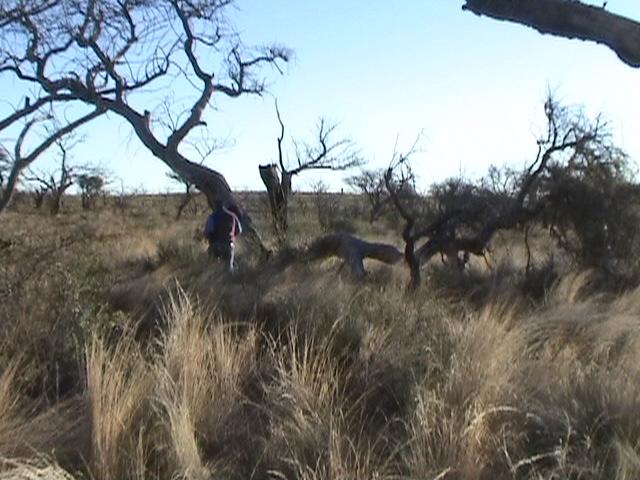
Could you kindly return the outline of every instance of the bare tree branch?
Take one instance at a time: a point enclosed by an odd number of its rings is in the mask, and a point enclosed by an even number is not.
[[[0,212],[2,212],[8,205],[20,175],[22,171],[32,163],[52,145],[81,126],[89,122],[105,113],[104,109],[98,108],[57,129],[41,142],[26,155],[22,152],[24,141],[31,128],[42,119],[36,118],[31,119],[23,128],[15,143],[13,158],[13,166],[5,185],[0,198]]]
[[[39,207],[45,196],[49,197],[50,202],[49,211],[51,215],[58,215],[62,204],[62,198],[65,193],[75,182],[75,175],[72,167],[68,167],[68,150],[74,146],[73,143],[65,142],[64,137],[56,141],[57,146],[60,151],[60,166],[58,170],[47,173],[37,172],[30,170],[24,178],[27,182],[37,183],[40,187],[36,190],[36,207]]]
[[[362,158],[351,140],[344,138],[337,140],[333,140],[333,135],[337,128],[336,124],[328,123],[325,118],[321,118],[318,123],[317,128],[317,136],[316,143],[302,143],[294,142],[298,166],[290,170],[291,175],[296,175],[305,170],[320,169],[338,171],[344,170],[362,165],[363,161]]]
[[[23,108],[17,109],[11,114],[0,120],[0,132],[21,119],[38,111],[42,107],[55,101],[69,101],[74,100],[74,96],[63,94],[57,94],[55,95],[49,95],[39,98],[32,102],[27,96],[25,99],[25,104]]]
[[[280,133],[277,138],[278,158],[278,164],[264,165],[259,165],[260,176],[267,189],[276,234],[281,241],[286,240],[288,199],[292,191],[292,177],[308,170],[324,170],[341,171],[361,165],[363,161],[352,141],[347,139],[333,140],[332,134],[338,127],[334,124],[328,124],[325,119],[321,119],[318,124],[317,144],[305,143],[301,146],[293,139],[297,161],[297,167],[290,169],[286,166],[283,157],[283,143],[285,132],[285,128],[276,99],[275,104],[277,120],[280,126]]]
[[[228,66],[228,74],[231,84],[216,83],[213,88],[229,97],[237,97],[243,94],[253,94],[262,95],[265,90],[265,86],[264,81],[255,79],[252,74],[252,69],[265,64],[275,67],[278,72],[282,73],[279,62],[288,62],[291,57],[291,51],[283,47],[274,46],[266,48],[264,52],[247,60],[243,59],[240,45],[236,44],[231,50],[228,56],[227,62]]]
[[[447,258],[451,265],[463,268],[470,254],[484,256],[489,244],[496,232],[522,226],[540,217],[546,206],[546,198],[537,199],[535,193],[537,185],[550,168],[553,161],[558,162],[569,152],[575,154],[604,141],[600,121],[588,122],[580,114],[561,107],[550,97],[545,104],[545,113],[548,125],[546,136],[538,141],[536,159],[527,167],[518,180],[519,187],[511,193],[484,191],[474,184],[467,184],[449,191],[432,191],[432,198],[422,200],[423,204],[432,204],[422,213],[410,204],[418,197],[410,191],[402,194],[402,186],[411,185],[413,177],[408,163],[413,149],[407,154],[395,154],[385,175],[385,184],[397,212],[405,221],[402,235],[405,243],[405,260],[409,266],[411,277],[410,286],[415,289],[420,283],[420,267],[437,253]],[[433,204],[436,200],[444,201],[440,208],[434,209]],[[453,201],[458,194],[460,200],[447,202],[447,194]]]
[[[232,97],[248,94],[263,94],[266,81],[256,73],[263,66],[273,66],[281,73],[279,63],[288,61],[291,54],[287,49],[275,46],[258,49],[255,55],[242,47],[238,37],[228,25],[223,13],[233,4],[232,0],[170,0],[162,1],[108,0],[79,2],[63,0],[50,0],[46,2],[8,0],[0,6],[0,35],[10,35],[15,41],[3,43],[0,47],[0,75],[13,76],[22,86],[39,88],[42,92],[34,106],[27,105],[1,122],[8,127],[20,119],[28,120],[40,106],[51,105],[55,111],[63,100],[75,100],[115,114],[125,119],[145,146],[174,171],[205,193],[211,206],[219,199],[239,207],[225,178],[218,172],[188,160],[179,150],[197,127],[205,126],[203,114],[211,102],[214,91]],[[161,122],[154,123],[151,114],[153,107],[141,112],[127,98],[130,92],[157,87],[166,88],[161,79],[169,77],[182,79],[193,88],[189,94],[193,101],[188,115],[176,127],[168,128]],[[240,208],[248,235],[259,243],[259,238],[246,214]]]
[[[542,33],[563,37],[592,41],[608,46],[625,63],[636,68],[640,67],[640,22],[609,12],[605,8],[586,4],[576,0],[466,0],[462,8],[478,15],[485,15],[495,19],[518,23],[535,29]]]

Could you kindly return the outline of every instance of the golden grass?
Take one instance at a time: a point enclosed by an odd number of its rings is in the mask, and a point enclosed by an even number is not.
[[[93,338],[87,347],[86,356],[86,368],[87,394],[90,414],[92,458],[92,471],[97,479],[123,478],[132,468],[130,456],[138,433],[143,426],[143,416],[149,407],[147,400],[152,381],[148,366],[135,344],[130,338],[124,337],[113,347],[106,346],[102,340]]]
[[[7,448],[11,448],[15,441],[15,436],[22,422],[19,388],[16,383],[16,376],[18,375],[20,366],[20,360],[13,360],[4,369],[0,376],[0,452],[5,456]]]
[[[242,334],[240,338],[236,337],[229,326],[212,324],[211,318],[196,310],[184,293],[179,289],[177,295],[171,297],[167,312],[168,328],[160,341],[160,352],[154,360],[154,370],[157,400],[161,416],[167,424],[175,463],[174,474],[192,478],[209,478],[216,466],[203,459],[202,444],[224,435],[226,417],[243,401],[241,390],[242,384],[254,367],[256,343],[255,333],[251,330]]]
[[[189,218],[167,229],[168,217],[114,215],[103,211],[96,220],[76,213],[56,219],[6,217],[12,235],[29,237],[2,260],[7,282],[19,278],[21,264],[70,231],[83,232],[82,241],[61,248],[55,257],[42,260],[34,274],[0,306],[6,325],[0,347],[0,478],[29,478],[154,479],[176,478],[431,479],[640,479],[640,289],[617,294],[599,292],[595,272],[565,272],[545,294],[533,300],[522,287],[522,274],[507,264],[490,272],[480,264],[457,280],[434,263],[418,293],[407,295],[405,268],[369,265],[373,273],[360,284],[337,272],[336,262],[292,266],[288,270],[248,269],[232,279],[210,264],[194,235],[201,219]],[[25,222],[43,222],[42,234],[30,237]],[[307,214],[296,234],[302,236],[311,218]]]

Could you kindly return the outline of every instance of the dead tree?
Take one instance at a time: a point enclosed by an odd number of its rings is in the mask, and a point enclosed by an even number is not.
[[[60,151],[60,168],[56,171],[47,174],[40,172],[31,171],[25,178],[28,181],[36,184],[36,208],[38,208],[46,197],[49,203],[49,210],[51,215],[57,215],[60,211],[64,194],[74,183],[75,179],[75,174],[72,167],[68,166],[67,161],[69,145],[61,139],[55,142]]]
[[[390,265],[396,265],[402,258],[402,254],[395,245],[369,242],[349,234],[339,233],[326,235],[315,240],[308,245],[298,248],[282,249],[273,260],[272,264],[278,272],[295,263],[306,263],[331,258],[338,258],[343,260],[340,270],[347,266],[353,276],[357,279],[365,278],[367,272],[364,266],[364,259],[372,259]]]
[[[132,205],[133,196],[132,192],[128,191],[125,187],[123,179],[118,179],[120,186],[119,192],[113,192],[112,197],[113,201],[113,205],[115,209],[119,210],[122,215],[126,215],[125,214],[129,208],[130,209]]]
[[[415,245],[418,238],[414,233],[417,213],[411,208],[417,199],[412,195],[405,195],[406,192],[414,192],[415,177],[411,169],[409,161],[411,156],[415,151],[415,145],[406,153],[394,152],[391,163],[385,173],[384,178],[385,185],[395,208],[405,222],[402,232],[402,238],[405,244],[404,253],[404,259],[410,271],[410,288],[417,288],[420,283],[420,262],[415,253]]]
[[[32,192],[34,203],[34,208],[37,210],[41,208],[44,203],[48,189],[48,188],[41,185],[37,185]]]
[[[640,22],[606,11],[606,0],[602,6],[589,5],[576,0],[466,0],[462,8],[478,15],[483,15],[500,20],[518,23],[535,29],[542,33],[563,37],[592,41],[608,46],[625,63],[636,68],[640,67]]]
[[[193,183],[185,180],[176,173],[174,172],[168,172],[167,177],[172,180],[181,184],[184,188],[184,192],[181,199],[176,212],[176,221],[180,219],[182,214],[184,210],[189,204],[195,196],[194,191],[194,187]]]
[[[371,243],[351,235],[345,234],[332,234],[320,238],[313,242],[308,248],[305,253],[304,258],[310,261],[332,257],[336,257],[340,258],[344,261],[344,265],[349,265],[351,272],[355,277],[360,278],[364,277],[366,273],[364,266],[364,259],[369,258],[391,265],[396,263],[402,259],[402,254],[395,246],[382,243]]]
[[[7,154],[5,158],[9,159],[10,167],[8,175],[3,181],[2,189],[0,193],[0,213],[9,205],[11,198],[23,172],[27,168],[49,148],[54,144],[84,124],[98,117],[104,113],[103,108],[97,108],[91,112],[81,116],[63,126],[56,128],[53,132],[47,133],[45,139],[40,141],[28,154],[23,151],[23,146],[30,131],[39,123],[51,120],[51,116],[30,118],[22,128],[15,141],[12,155]],[[0,132],[9,127],[14,126],[21,120],[28,116],[28,114],[19,114],[30,110],[29,102],[25,102],[26,106],[0,121]],[[2,17],[0,17],[0,27],[2,24]],[[0,67],[0,74],[4,69]]]
[[[347,184],[357,189],[360,193],[364,195],[370,206],[369,223],[372,223],[380,217],[388,207],[390,203],[390,198],[387,190],[385,186],[384,175],[384,170],[363,170],[358,174],[347,179]]]
[[[402,236],[405,243],[404,258],[410,269],[410,288],[417,288],[421,281],[421,266],[437,254],[445,255],[451,259],[460,259],[463,265],[470,255],[484,256],[489,244],[496,232],[515,228],[539,219],[547,206],[547,198],[536,194],[538,183],[554,162],[561,162],[559,156],[589,148],[593,145],[603,141],[603,130],[599,119],[592,123],[580,116],[573,116],[550,98],[545,102],[545,113],[547,120],[547,131],[545,136],[539,140],[536,158],[520,176],[517,189],[507,198],[501,197],[500,206],[496,208],[496,197],[488,196],[488,202],[477,196],[475,200],[456,203],[429,216],[427,221],[417,213],[414,205],[401,194],[403,184],[413,181],[409,161],[413,149],[407,154],[395,154],[385,176],[385,183],[396,209],[405,222]]]
[[[312,170],[324,170],[341,171],[361,165],[362,159],[351,140],[344,138],[337,140],[332,139],[338,126],[321,117],[317,125],[316,141],[312,143],[293,141],[297,166],[290,168],[286,165],[283,156],[283,144],[285,129],[276,101],[276,113],[280,128],[280,134],[277,139],[278,155],[278,164],[260,165],[259,170],[261,178],[267,189],[276,234],[281,238],[285,238],[288,227],[287,217],[288,211],[288,201],[292,191],[292,181],[293,177],[305,171]]]
[[[288,60],[290,54],[287,49],[276,46],[254,49],[245,48],[226,19],[226,13],[232,5],[232,0],[161,0],[149,2],[109,0],[84,0],[79,2],[67,0],[39,1],[7,0],[0,9],[0,36],[13,39],[0,45],[0,74],[14,79],[20,88],[36,92],[36,97],[0,121],[0,130],[39,113],[43,108],[56,111],[74,105],[93,108],[93,112],[81,118],[85,122],[107,112],[123,118],[150,152],[204,193],[212,207],[219,198],[240,208],[223,176],[218,172],[190,161],[180,150],[181,144],[193,131],[207,126],[203,116],[208,105],[212,102],[214,93],[233,98],[248,94],[261,94],[265,91],[264,80],[256,76],[256,70],[265,64],[280,70],[280,63]],[[182,103],[173,106],[174,125],[169,129],[165,123],[155,121],[151,110],[142,110],[134,100],[134,93],[160,90],[166,78],[181,79],[187,90],[182,98],[193,98],[193,104],[185,111]],[[248,217],[244,217],[245,232],[262,247]]]

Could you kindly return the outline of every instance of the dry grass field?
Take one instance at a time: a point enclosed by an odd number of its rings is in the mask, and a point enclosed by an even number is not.
[[[202,208],[175,222],[175,209],[159,197],[139,197],[121,210],[106,205],[85,213],[71,199],[57,218],[19,202],[0,221],[0,479],[35,478],[142,479],[611,479],[640,479],[640,290],[613,288],[588,271],[575,271],[541,239],[534,253],[536,272],[525,280],[522,271],[523,253],[517,241],[505,237],[502,257],[474,263],[459,277],[437,262],[427,267],[423,283],[417,292],[407,292],[407,268],[368,263],[369,275],[362,282],[351,278],[337,260],[293,264],[284,270],[258,264],[247,251],[239,251],[240,272],[232,278],[208,259],[199,233],[206,214]],[[332,227],[349,228],[368,239],[382,239],[400,244],[399,227],[386,219],[371,226],[358,213],[360,198],[334,195],[322,199],[335,214],[328,224],[317,217],[317,198],[294,196],[291,242],[298,246]],[[261,233],[273,244],[266,200],[253,194],[244,198]]]

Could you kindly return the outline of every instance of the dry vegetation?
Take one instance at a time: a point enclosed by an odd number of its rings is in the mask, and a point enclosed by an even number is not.
[[[162,198],[133,198],[129,209],[82,212],[71,198],[60,217],[36,214],[20,200],[0,221],[3,246],[0,256],[0,479],[19,478],[163,479],[246,478],[584,479],[595,478],[635,479],[640,477],[640,291],[603,289],[595,273],[572,270],[541,236],[533,242],[536,272],[525,279],[522,274],[523,252],[510,237],[497,238],[507,253],[491,260],[493,270],[478,260],[460,277],[434,259],[418,292],[406,293],[407,268],[369,265],[370,273],[364,281],[355,281],[332,260],[283,268],[259,267],[244,253],[240,273],[231,278],[209,261],[198,235],[203,219],[188,213],[176,224],[173,208],[162,209]],[[347,219],[367,218],[365,200],[350,196],[320,198],[338,208],[336,218],[367,239],[398,239],[398,227],[383,220],[373,226]],[[323,230],[315,213],[318,198],[295,196],[290,217],[292,243],[309,240]],[[267,198],[244,198],[263,233],[269,230]]]

